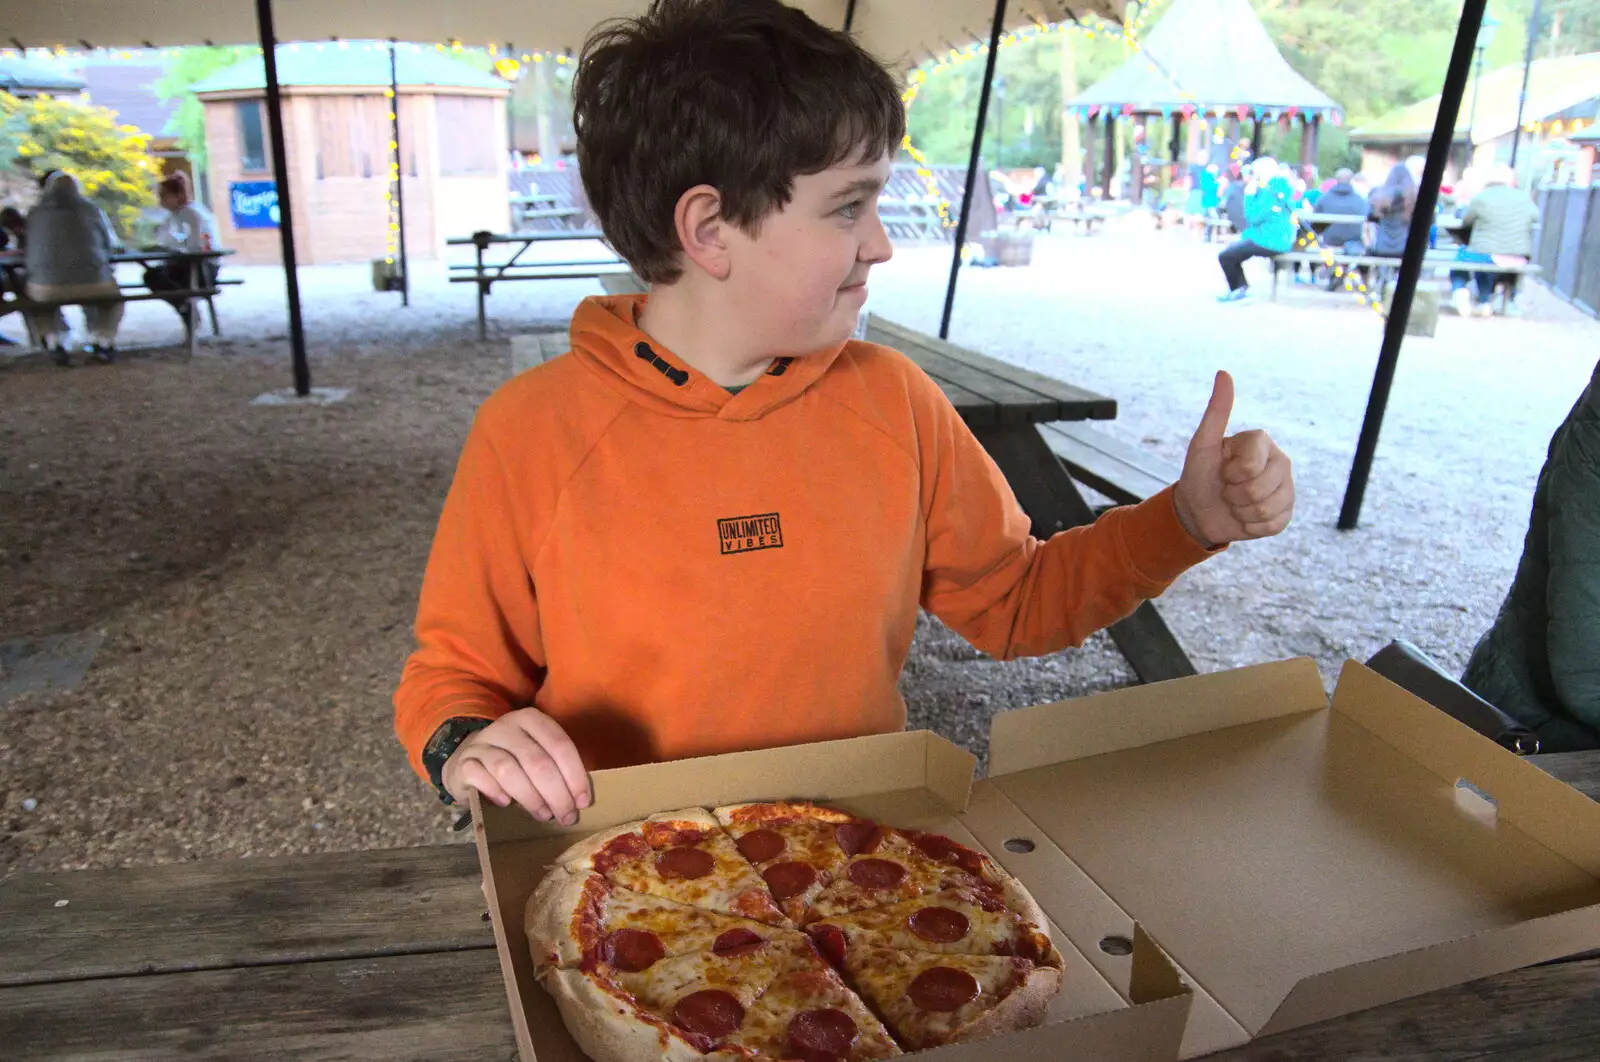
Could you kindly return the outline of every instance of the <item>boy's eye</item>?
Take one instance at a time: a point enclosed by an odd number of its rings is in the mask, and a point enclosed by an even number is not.
[[[863,204],[862,200],[855,200],[841,207],[836,213],[848,220],[852,221],[856,219]]]

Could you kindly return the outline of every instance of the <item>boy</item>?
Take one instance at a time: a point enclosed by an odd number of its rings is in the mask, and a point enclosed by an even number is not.
[[[1288,522],[1294,494],[1287,458],[1259,431],[1224,439],[1232,382],[1222,373],[1178,486],[1041,543],[997,468],[936,386],[900,353],[848,339],[865,300],[868,271],[892,252],[875,210],[905,125],[895,80],[850,39],[773,0],[657,0],[643,18],[604,27],[587,43],[573,88],[580,168],[589,199],[612,245],[653,288],[649,297],[588,298],[573,316],[570,353],[517,377],[480,408],[445,505],[423,584],[414,652],[395,695],[397,732],[416,770],[456,801],[474,787],[487,799],[570,825],[592,798],[587,769],[901,730],[906,709],[896,687],[922,605],[981,649],[1001,658],[1054,652],[1119,619],[1226,542],[1278,533]]]

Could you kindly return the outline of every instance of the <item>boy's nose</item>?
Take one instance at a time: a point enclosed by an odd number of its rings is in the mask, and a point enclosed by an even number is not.
[[[868,232],[858,251],[858,260],[871,264],[877,264],[888,261],[892,257],[893,247],[881,219],[874,209]]]

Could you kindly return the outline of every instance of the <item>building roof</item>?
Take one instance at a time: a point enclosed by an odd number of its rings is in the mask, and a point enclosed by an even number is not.
[[[19,96],[30,96],[42,93],[78,93],[86,87],[83,81],[64,72],[52,65],[18,59],[0,59],[0,90]]]
[[[112,60],[85,64],[81,71],[91,103],[116,112],[119,122],[131,125],[158,139],[170,136],[167,127],[178,107],[178,99],[163,100],[156,94],[155,85],[164,74],[164,67],[159,64]]]
[[[353,41],[342,44],[328,42],[278,45],[276,53],[279,82],[282,86],[319,87],[387,87],[390,83],[388,43]],[[476,70],[462,61],[428,47],[401,44],[396,52],[396,67],[401,86],[510,90],[506,81]],[[262,57],[254,56],[219,72],[193,86],[195,94],[265,90],[265,75]]]
[[[1600,100],[1600,52],[1535,61],[1529,73],[1527,101],[1522,113],[1524,122],[1543,121],[1560,117],[1589,102]],[[1470,82],[1456,121],[1456,139],[1464,141],[1470,125],[1474,143],[1482,144],[1510,134],[1516,128],[1524,65],[1517,63],[1486,72],[1478,83],[1476,113],[1472,107],[1473,88]],[[1434,96],[1388,114],[1350,133],[1354,143],[1420,143],[1429,140],[1437,116],[1440,96]]]
[[[1279,52],[1247,0],[1176,0],[1145,38],[1143,50],[1071,101],[1074,108],[1132,105],[1136,111],[1154,113],[1164,109],[1176,111],[1189,102],[1202,109],[1248,107],[1259,109],[1286,110],[1291,107],[1310,112],[1341,111],[1338,103],[1292,69]]]

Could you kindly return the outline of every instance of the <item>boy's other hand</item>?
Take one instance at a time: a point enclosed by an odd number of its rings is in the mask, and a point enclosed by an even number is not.
[[[468,789],[477,789],[483,797],[505,808],[514,800],[541,822],[554,819],[567,826],[576,823],[578,811],[593,803],[588,776],[575,745],[558,723],[534,707],[511,711],[486,727],[468,736],[445,763],[440,778],[455,801],[466,804]]]
[[[1268,537],[1280,533],[1291,520],[1295,497],[1291,461],[1264,431],[1252,430],[1228,436],[1226,430],[1234,399],[1233,379],[1226,371],[1218,371],[1209,405],[1190,444],[1174,499],[1180,522],[1202,545],[1212,548],[1241,540]]]

